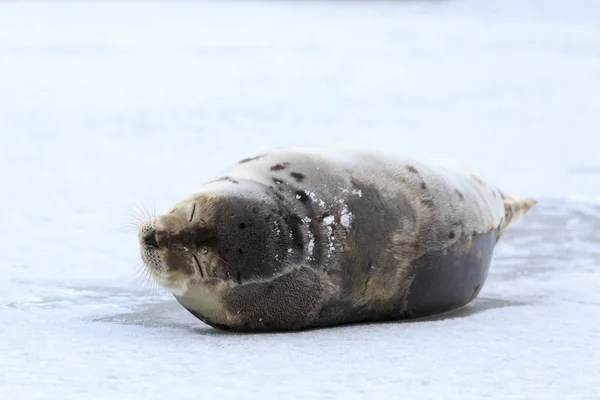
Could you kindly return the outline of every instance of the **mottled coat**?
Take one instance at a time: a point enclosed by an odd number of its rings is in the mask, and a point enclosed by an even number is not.
[[[304,149],[286,149],[243,160],[219,178],[202,186],[201,190],[179,203],[167,214],[149,221],[140,230],[142,257],[154,277],[174,294],[177,300],[194,315],[212,326],[244,331],[291,330],[359,322],[425,317],[457,309],[475,298],[484,284],[496,242],[509,224],[534,205],[535,200],[510,198],[472,173],[462,168],[432,164],[406,156],[394,156],[368,152],[332,152]]]

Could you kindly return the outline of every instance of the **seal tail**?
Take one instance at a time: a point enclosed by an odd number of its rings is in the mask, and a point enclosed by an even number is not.
[[[537,200],[530,198],[516,198],[508,196],[501,192],[505,213],[505,217],[502,222],[500,228],[500,234],[502,234],[509,226],[532,208],[537,202]]]

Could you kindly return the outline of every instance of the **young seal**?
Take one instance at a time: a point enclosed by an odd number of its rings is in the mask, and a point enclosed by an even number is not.
[[[143,224],[139,233],[142,258],[152,277],[172,293],[180,304],[199,319],[216,328],[243,331],[296,330],[344,324],[425,317],[450,311],[466,305],[478,295],[486,278],[495,244],[506,228],[535,204],[535,200],[511,198],[467,170],[429,163],[406,156],[399,157],[369,152],[328,152],[305,149],[283,149],[241,161],[220,178],[203,185],[199,191],[175,205],[170,211]]]

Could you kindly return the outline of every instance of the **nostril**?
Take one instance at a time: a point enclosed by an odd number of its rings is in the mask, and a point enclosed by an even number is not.
[[[144,237],[144,244],[149,247],[158,248],[158,245],[156,239],[156,231],[154,230],[150,230]]]

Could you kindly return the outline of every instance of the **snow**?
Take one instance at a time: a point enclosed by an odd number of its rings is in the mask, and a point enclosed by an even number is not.
[[[350,228],[352,219],[352,214],[346,210],[342,215],[340,219],[343,226],[347,228]]]
[[[330,227],[334,222],[335,218],[334,216],[328,216],[323,219],[324,226]]]
[[[593,1],[454,0],[398,2],[0,2],[0,221],[0,392],[2,398],[49,399],[244,399],[285,397],[299,399],[405,398],[410,399],[600,399],[597,382],[600,365],[600,184],[598,97],[600,90],[600,4]],[[342,144],[460,159],[511,194],[538,197],[539,205],[500,240],[487,282],[476,302],[452,315],[419,322],[360,325],[289,334],[241,335],[220,332],[203,325],[142,274],[134,220],[143,213],[162,212],[235,161],[279,146]]]

